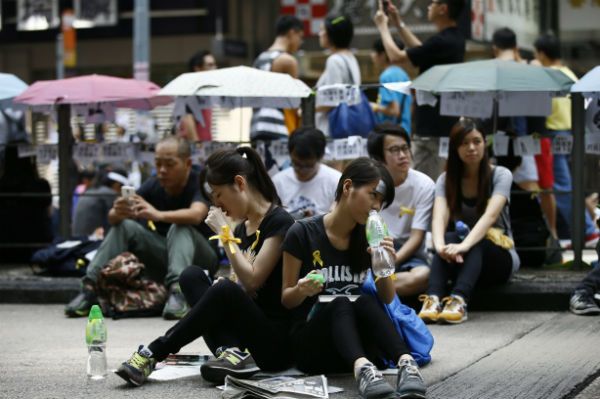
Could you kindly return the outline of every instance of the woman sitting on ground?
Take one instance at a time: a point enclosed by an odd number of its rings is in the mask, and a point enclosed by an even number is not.
[[[247,378],[261,369],[268,371],[279,371],[289,368],[292,362],[289,340],[289,312],[281,305],[282,263],[282,251],[280,247],[285,234],[294,222],[293,218],[282,208],[274,186],[258,154],[248,146],[234,150],[217,151],[209,157],[201,176],[202,186],[208,191],[215,207],[211,207],[206,223],[220,238],[239,284],[226,279],[219,280],[213,285],[201,267],[191,265],[179,276],[182,290],[191,308],[188,314],[162,336],[146,347],[140,347],[131,358],[120,366],[116,373],[131,384],[138,386],[145,382],[156,364],[202,335],[210,350],[218,357],[202,365],[201,374],[205,380],[219,384],[223,383],[226,375]],[[226,215],[234,219],[243,220],[232,234]]]
[[[432,221],[432,238],[436,252],[432,264],[427,294],[420,298],[424,303],[419,315],[424,321],[434,322],[439,320],[450,323],[461,323],[467,320],[467,304],[475,287],[505,283],[519,267],[520,261],[514,247],[509,216],[509,203],[512,180],[511,172],[503,167],[490,165],[486,149],[485,139],[473,120],[461,119],[453,128],[450,135],[449,151],[446,171],[437,179]],[[464,237],[453,229],[458,220],[469,226],[469,232]],[[446,297],[448,280],[453,281],[450,296]]]
[[[361,398],[424,398],[426,389],[416,363],[412,357],[406,343],[396,330],[389,317],[373,296],[361,295],[360,288],[371,266],[365,227],[369,211],[380,209],[383,203],[389,205],[394,199],[393,180],[383,165],[369,158],[359,158],[346,167],[337,186],[334,209],[327,214],[297,221],[287,234],[283,244],[284,262],[282,302],[289,309],[294,309],[294,321],[292,329],[292,345],[298,369],[310,374],[349,372],[354,371]],[[389,385],[375,366],[384,367],[383,358],[397,362],[399,369],[396,390]],[[385,303],[390,303],[395,295],[395,289],[391,277],[376,280],[379,298]],[[382,243],[391,256],[395,255],[392,237],[386,237]],[[313,279],[315,274],[322,274],[325,283]],[[320,294],[327,294],[332,301],[325,303]],[[349,295],[359,295],[355,302],[350,301]]]

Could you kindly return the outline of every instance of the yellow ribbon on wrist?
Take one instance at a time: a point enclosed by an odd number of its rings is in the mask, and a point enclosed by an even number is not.
[[[219,239],[224,246],[229,245],[230,252],[234,254],[236,253],[234,243],[241,244],[241,239],[235,237],[232,233],[229,225],[222,225],[221,228],[221,234],[215,235],[210,237],[209,240],[214,240]]]

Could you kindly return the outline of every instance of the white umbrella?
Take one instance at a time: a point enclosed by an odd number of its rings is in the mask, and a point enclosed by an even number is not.
[[[210,108],[214,106],[219,106],[225,108],[250,107],[289,108],[296,108],[300,106],[301,99],[308,97],[311,93],[311,89],[301,81],[293,78],[287,74],[264,71],[244,66],[239,66],[210,71],[185,73],[170,82],[160,91],[159,95],[179,97],[197,97],[196,102],[200,108]]]

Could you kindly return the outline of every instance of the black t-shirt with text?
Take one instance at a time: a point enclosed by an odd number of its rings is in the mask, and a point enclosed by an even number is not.
[[[288,232],[282,246],[283,250],[294,256],[302,262],[299,278],[304,278],[311,270],[319,270],[325,278],[324,288],[321,294],[326,295],[357,295],[361,293],[360,288],[365,279],[368,269],[358,273],[353,273],[350,266],[350,251],[336,249],[331,243],[327,235],[324,223],[324,214],[298,221]],[[302,304],[295,309],[294,317],[297,321],[304,320],[317,300],[317,296],[306,298]]]
[[[278,236],[284,237],[286,233],[294,223],[294,219],[282,207],[274,207],[265,215],[256,232],[252,234],[248,235],[246,231],[245,221],[241,223],[235,228],[234,235],[241,240],[239,247],[251,264],[253,264],[264,243],[268,238]],[[253,299],[269,318],[280,320],[284,320],[289,318],[289,311],[282,306],[281,302],[282,280],[282,258],[281,255],[277,263],[263,285],[256,291],[256,295]]]
[[[189,208],[193,202],[201,202],[209,207],[210,203],[202,194],[200,190],[199,173],[192,170],[189,175],[187,182],[181,194],[174,196],[168,195],[155,176],[146,180],[138,190],[137,193],[155,208],[160,211],[171,211]],[[156,230],[161,236],[166,236],[171,225],[171,223],[155,222]],[[195,226],[204,236],[212,235],[211,231],[204,222]]]
[[[436,65],[456,63],[460,63],[464,61],[465,48],[465,39],[463,35],[457,27],[449,27],[439,32],[428,39],[420,46],[407,49],[407,55],[413,65],[419,67],[421,74]],[[420,136],[431,137],[444,137],[448,136],[452,127],[459,119],[455,117],[440,116],[440,101],[438,100],[436,106],[432,107],[428,105],[417,106],[416,111],[416,134]]]

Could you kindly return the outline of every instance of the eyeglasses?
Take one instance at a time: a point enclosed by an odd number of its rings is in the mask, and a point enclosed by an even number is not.
[[[407,145],[404,145],[400,146],[393,146],[386,149],[384,150],[395,156],[397,156],[401,153],[408,155],[410,154],[410,147]]]
[[[292,167],[296,170],[309,171],[315,169],[318,163],[318,161],[308,164],[302,164],[292,160],[291,163]]]

